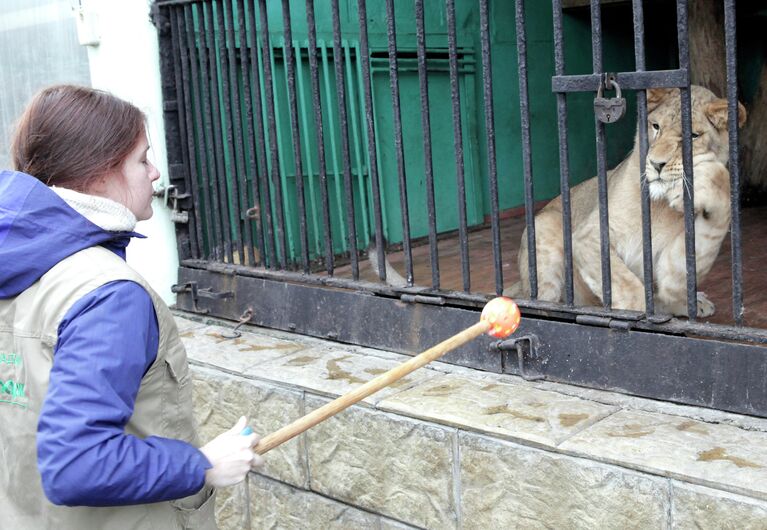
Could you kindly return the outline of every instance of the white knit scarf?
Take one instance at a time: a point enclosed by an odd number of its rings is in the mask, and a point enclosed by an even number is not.
[[[125,206],[110,199],[78,192],[65,188],[52,186],[51,189],[72,208],[91,222],[104,230],[113,232],[128,231],[133,231],[137,222],[135,215]]]

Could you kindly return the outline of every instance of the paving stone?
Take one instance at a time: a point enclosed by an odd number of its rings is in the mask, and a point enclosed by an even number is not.
[[[294,488],[260,477],[254,477],[251,481],[251,507],[252,529],[311,530],[355,529],[364,530],[379,530],[380,516],[366,512],[307,491]]]
[[[710,424],[683,417],[627,410],[623,410],[579,433],[562,444],[561,449],[606,462],[612,462],[688,482],[710,486],[757,498],[767,499],[767,433],[750,431],[727,425]]]
[[[459,437],[460,443],[460,466],[462,526],[463,530],[512,528],[529,529],[666,529],[669,492],[665,481],[618,468],[462,432]]]
[[[186,330],[180,334],[191,363],[203,364],[223,369],[233,373],[241,374],[250,368],[259,366],[264,363],[305,349],[306,345],[299,342],[276,338],[263,334],[244,331],[240,337],[232,339],[225,338],[221,335],[233,328],[214,325],[206,325],[201,327],[194,327]]]
[[[419,421],[402,418],[358,406],[354,406],[307,431],[307,445],[312,490],[415,526],[430,528],[456,528],[456,515],[454,503],[453,462],[454,431],[433,426]],[[326,401],[307,397],[307,406],[317,407]]]
[[[403,356],[398,356],[397,360],[356,354],[353,350],[349,352],[342,347],[326,347],[320,348],[310,348],[291,355],[276,358],[247,370],[245,374],[307,389],[317,394],[333,397],[349,392],[410,358]],[[414,372],[365,399],[365,403],[375,403],[391,394],[435,376],[435,372],[421,369]]]
[[[181,334],[197,328],[204,327],[206,324],[200,321],[185,318],[175,315],[174,318],[176,324],[179,332]]]
[[[767,530],[767,504],[753,499],[703,487],[687,485],[676,481],[672,485],[673,502],[672,506],[672,528],[676,530]]]
[[[448,375],[429,380],[381,401],[377,406],[382,409],[428,420],[517,440],[523,440],[545,446],[555,446],[565,439],[616,411],[614,407],[527,386],[495,382],[455,375]]]
[[[240,379],[205,368],[193,367],[195,411],[200,427],[201,440],[205,443],[232,427],[242,414],[246,416],[249,424],[258,435],[264,436],[299,418],[303,412],[303,398],[302,393],[253,381]],[[262,473],[266,475],[297,486],[306,486],[308,478],[303,436],[299,436],[271,450],[265,455],[266,465]]]

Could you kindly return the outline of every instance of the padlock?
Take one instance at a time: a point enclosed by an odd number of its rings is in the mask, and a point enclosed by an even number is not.
[[[594,100],[594,107],[596,116],[599,121],[606,124],[615,122],[624,116],[626,109],[626,102],[625,98],[621,97],[621,91],[619,85],[613,80],[606,80],[605,84],[609,83],[616,89],[616,95],[612,98],[607,98],[603,97],[603,84],[600,84],[598,90],[596,98]]]

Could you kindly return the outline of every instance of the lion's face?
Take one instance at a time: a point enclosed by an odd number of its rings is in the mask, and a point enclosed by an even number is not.
[[[651,198],[660,199],[682,184],[683,173],[681,102],[679,89],[652,89],[647,91],[648,111],[648,121],[647,125],[649,146],[646,162],[646,177]],[[711,91],[699,86],[692,86],[692,145],[693,165],[708,161],[718,161],[726,165],[729,154],[727,128],[727,100],[718,98]],[[745,122],[745,109],[739,104],[739,127]]]

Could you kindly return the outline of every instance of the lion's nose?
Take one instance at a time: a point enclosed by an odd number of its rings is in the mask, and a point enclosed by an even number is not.
[[[650,161],[651,165],[654,167],[658,174],[660,174],[663,168],[666,164],[666,162],[659,162],[651,160]]]

